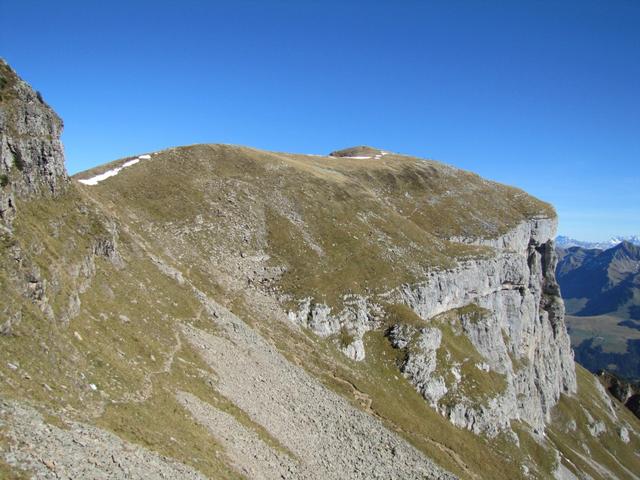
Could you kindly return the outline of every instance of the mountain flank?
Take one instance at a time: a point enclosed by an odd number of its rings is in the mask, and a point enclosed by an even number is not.
[[[640,380],[640,247],[628,241],[624,241],[613,247],[605,250],[576,247],[558,251],[561,258],[557,268],[558,279],[567,308],[567,319],[578,362],[593,372],[607,370],[617,375],[630,380]]]
[[[636,478],[640,467],[640,427],[637,419],[606,391],[595,377],[573,363],[555,271],[557,259],[554,246],[557,218],[551,206],[516,189],[443,164],[364,146],[322,157],[266,151],[231,145],[196,145],[134,155],[68,178],[58,170],[59,122],[44,102],[3,63],[2,119],[10,108],[32,112],[41,121],[28,123],[23,133],[2,123],[3,145],[42,145],[23,171],[3,157],[6,178],[1,198],[11,200],[11,213],[3,216],[0,282],[5,299],[0,309],[0,475],[46,478],[431,478],[435,479],[594,478]]]

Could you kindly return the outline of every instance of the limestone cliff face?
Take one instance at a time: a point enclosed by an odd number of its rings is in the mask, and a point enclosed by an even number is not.
[[[6,225],[10,224],[15,215],[15,198],[28,198],[34,195],[56,195],[64,190],[68,182],[68,178],[64,165],[64,154],[60,139],[63,123],[57,115],[43,100],[42,96],[17,76],[4,60],[0,59],[0,221]]]
[[[486,260],[464,262],[459,268],[444,272],[434,272],[423,284],[399,287],[394,295],[413,309],[422,318],[427,320],[440,313],[474,303],[489,313],[472,323],[461,317],[462,330],[487,362],[488,368],[506,376],[507,387],[503,394],[497,397],[489,408],[479,409],[471,405],[457,404],[451,408],[440,408],[455,424],[479,431],[495,432],[508,426],[508,420],[521,419],[540,430],[550,419],[550,411],[562,393],[571,393],[576,391],[576,379],[570,342],[564,322],[564,308],[554,274],[556,260],[553,243],[556,227],[556,219],[535,219],[520,225],[506,235],[494,240],[481,240],[476,242],[494,247],[496,256]],[[437,406],[438,397],[426,395],[427,399]]]
[[[553,218],[534,218],[517,226],[506,234],[494,239],[453,239],[458,242],[471,243],[492,247],[493,255],[461,262],[453,269],[429,272],[424,281],[416,284],[402,285],[378,298],[350,298],[342,312],[333,316],[328,306],[315,304],[308,299],[300,305],[299,311],[290,313],[290,318],[324,336],[347,332],[352,342],[343,346],[343,352],[358,361],[365,357],[363,336],[366,331],[381,327],[384,317],[378,302],[393,302],[408,305],[424,322],[424,327],[396,325],[389,328],[389,337],[394,347],[406,350],[405,359],[400,369],[431,405],[457,425],[492,435],[509,428],[510,420],[524,420],[537,430],[543,430],[550,417],[550,412],[562,393],[576,392],[576,379],[572,353],[564,319],[564,309],[554,273],[556,262],[553,240],[557,221]],[[481,372],[493,372],[504,378],[504,389],[482,401],[460,394],[451,399],[445,396],[465,384],[462,366],[445,355],[443,359],[436,354],[442,346],[441,324],[433,320],[447,313],[455,317],[450,325],[453,331],[466,337],[484,360],[474,367]],[[456,310],[472,305],[479,307],[481,314],[471,315]]]

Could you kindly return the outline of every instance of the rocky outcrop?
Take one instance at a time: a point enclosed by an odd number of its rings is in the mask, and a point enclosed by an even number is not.
[[[604,385],[609,393],[627,407],[636,417],[640,418],[640,384],[627,381],[616,376],[610,372],[602,371],[599,375],[599,379]]]
[[[508,426],[509,420],[524,420],[540,431],[550,419],[550,412],[562,393],[571,393],[576,391],[576,379],[569,339],[564,322],[564,310],[554,273],[556,260],[553,242],[556,226],[556,220],[538,218],[520,225],[501,238],[490,240],[479,240],[474,243],[493,247],[497,253],[493,258],[466,261],[453,270],[434,272],[421,284],[400,286],[392,295],[395,300],[407,304],[426,321],[441,313],[474,303],[490,313],[473,322],[460,320],[465,334],[483,357],[492,371],[505,375],[507,389],[493,402],[494,407],[482,411],[466,408],[462,413],[458,404],[446,408],[444,412],[457,424],[473,429],[494,433]],[[440,378],[433,378],[434,383],[440,382]]]
[[[103,215],[89,214],[90,210],[86,205],[74,204],[81,216],[91,217],[94,223],[88,251],[83,252],[71,247],[61,256],[46,266],[38,265],[33,259],[45,248],[37,239],[22,244],[14,241],[12,228],[17,212],[16,201],[57,197],[68,190],[70,185],[64,162],[64,154],[60,137],[63,126],[62,120],[44,101],[41,95],[19,77],[4,61],[0,58],[0,229],[6,248],[3,268],[12,277],[12,285],[19,295],[38,307],[43,317],[64,325],[79,314],[81,306],[80,295],[88,289],[96,270],[95,260],[100,257],[107,259],[117,269],[125,265],[118,250],[118,229],[116,223]],[[7,336],[20,321],[21,311],[7,302],[9,306],[0,311],[0,331]],[[64,223],[74,221],[71,214],[63,218],[52,219],[52,236],[58,238],[60,229],[81,227]]]
[[[316,303],[310,298],[305,298],[299,303],[298,310],[288,312],[289,320],[305,327],[322,337],[338,336],[338,347],[350,358],[361,362],[365,357],[365,352],[363,338],[365,333],[379,326],[383,317],[383,311],[381,306],[370,298],[366,296],[349,294],[344,296],[343,310],[334,315],[330,307],[321,303]]]
[[[454,269],[429,272],[423,282],[401,286],[376,298],[367,298],[350,295],[341,313],[333,314],[328,306],[305,299],[297,311],[289,313],[290,320],[302,325],[322,336],[334,336],[345,354],[356,360],[365,359],[363,339],[364,332],[381,327],[385,315],[379,304],[383,301],[408,305],[425,323],[424,329],[399,325],[392,326],[388,336],[394,347],[406,349],[406,358],[400,369],[430,404],[458,426],[492,435],[509,428],[510,420],[524,420],[537,430],[543,430],[550,417],[550,412],[562,393],[576,392],[576,380],[572,353],[564,320],[564,310],[554,272],[557,261],[553,241],[556,230],[556,219],[534,218],[520,224],[499,238],[491,239],[456,238],[461,242],[491,247],[495,254],[460,262]],[[449,384],[439,371],[436,352],[441,348],[441,333],[432,320],[435,316],[473,304],[487,313],[482,315],[458,315],[455,327],[464,334],[484,360],[475,366],[479,370],[505,376],[505,390],[482,402],[458,395],[455,401],[439,402],[447,393],[466,381],[455,364],[447,365]]]
[[[64,164],[64,156],[62,144],[60,140],[63,124],[60,118],[44,101],[40,93],[33,90],[27,83],[20,79],[4,60],[0,59],[0,223],[9,226],[15,215],[15,203],[17,198],[27,198],[37,195],[56,195],[65,190],[68,180]]]
[[[441,345],[442,339],[442,332],[437,328],[421,328],[417,333],[414,327],[396,323],[390,330],[388,336],[394,348],[405,349],[412,345],[412,352],[407,354],[400,371],[414,384],[416,388],[432,407],[437,407],[439,401],[448,391],[443,377],[435,374],[437,366],[437,352]]]

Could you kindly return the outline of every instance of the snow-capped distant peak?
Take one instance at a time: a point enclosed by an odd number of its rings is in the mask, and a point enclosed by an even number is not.
[[[640,245],[640,235],[632,235],[630,236],[615,236],[604,242],[593,242],[577,240],[566,236],[558,236],[556,239],[556,246],[563,248],[568,248],[576,246],[589,249],[598,249],[605,250],[616,246],[625,241],[629,242],[636,245]]]
[[[617,245],[625,241],[629,242],[633,244],[640,245],[640,236],[636,235],[631,235],[633,236],[619,236],[613,237],[609,240],[609,244],[613,246]]]

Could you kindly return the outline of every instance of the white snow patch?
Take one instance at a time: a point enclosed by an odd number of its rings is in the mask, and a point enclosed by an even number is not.
[[[139,158],[125,162],[120,168],[125,168],[133,165],[138,163],[143,157],[139,157]],[[151,158],[147,156],[145,156],[148,158]]]
[[[145,154],[146,155],[141,155],[137,158],[141,160],[146,160],[151,159],[151,155]]]
[[[355,159],[360,160],[369,159],[373,158],[370,156],[345,156],[341,158]]]
[[[89,386],[92,391],[96,391],[97,390],[97,386],[96,385],[92,383],[93,384],[89,384]]]
[[[78,181],[86,185],[90,185],[95,186],[100,182],[108,178],[116,175],[123,169],[130,166],[137,164],[144,157],[151,158],[147,155],[143,155],[135,159],[128,161],[124,163],[119,167],[109,170],[101,174],[95,176],[88,179],[81,179]]]
[[[105,180],[105,179],[116,175],[121,169],[120,168],[116,169],[110,170],[98,175],[88,179],[84,179],[78,180],[82,183],[86,185],[97,185],[101,181]]]

